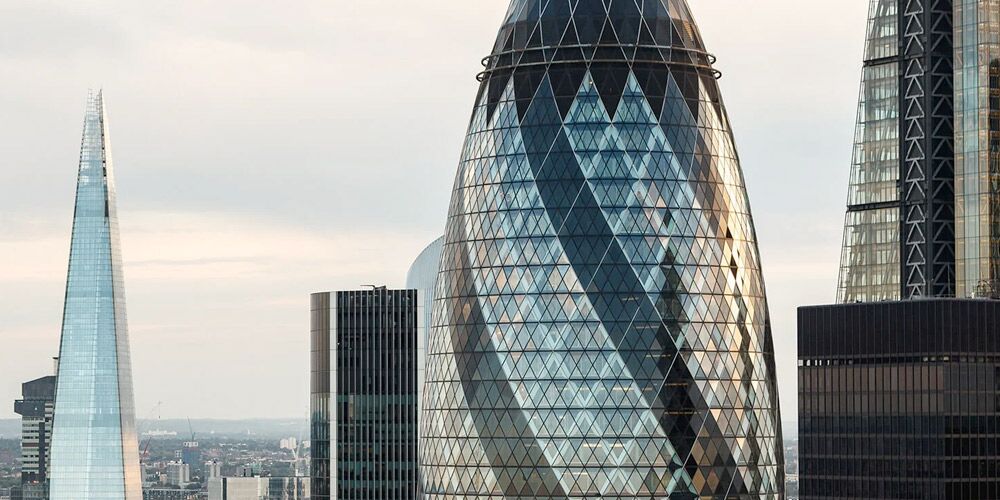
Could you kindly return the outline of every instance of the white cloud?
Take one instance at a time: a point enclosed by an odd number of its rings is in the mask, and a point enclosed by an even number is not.
[[[201,416],[303,416],[308,404],[307,374],[309,294],[316,291],[357,288],[369,282],[401,287],[410,262],[434,236],[401,230],[362,230],[326,234],[293,226],[218,213],[186,213],[138,212],[121,215],[127,296],[137,404],[141,409],[163,400],[165,414],[182,416],[192,411]],[[19,382],[46,373],[49,357],[57,354],[60,311],[68,245],[68,227],[54,232],[0,243],[0,260],[20,263],[10,272],[0,273],[0,310],[5,318],[18,318],[1,329],[5,342],[18,348],[0,350],[0,366],[6,366],[0,390],[16,391]],[[267,389],[272,405],[261,407],[258,391]],[[26,356],[21,346],[31,343],[35,356]],[[30,284],[36,293],[24,294],[24,286]],[[59,224],[36,224],[52,228]]]
[[[164,414],[231,417],[304,414],[307,404],[307,293],[321,289],[351,288],[374,281],[400,285],[408,261],[442,229],[456,165],[477,86],[474,77],[491,45],[507,1],[305,0],[292,9],[281,3],[181,0],[174,2],[11,0],[0,4],[0,99],[4,153],[0,166],[0,334],[6,340],[0,358],[6,377],[0,381],[0,402],[16,397],[19,382],[48,371],[48,357],[57,347],[83,100],[88,86],[105,87],[111,114],[139,408],[165,401]],[[795,306],[833,300],[867,2],[843,2],[835,8],[793,0],[700,0],[691,2],[710,50],[719,57],[723,91],[734,126],[757,223],[775,329],[786,420],[794,418]]]

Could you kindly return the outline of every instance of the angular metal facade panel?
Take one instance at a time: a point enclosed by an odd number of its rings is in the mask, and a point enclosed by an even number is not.
[[[50,475],[52,500],[102,500],[141,499],[141,485],[125,304],[122,264],[109,136],[102,94],[98,93],[90,97],[85,120],[80,161],[58,370]]]
[[[712,63],[688,8],[682,0],[514,0],[486,65],[452,197],[428,349],[423,411],[421,464],[424,493],[429,499],[613,497],[618,498],[782,498],[783,462],[771,332],[755,235],[739,162]]]
[[[952,0],[900,0],[900,140],[901,262],[902,266],[901,293],[904,299],[955,296],[955,238],[954,143],[953,5]]]
[[[837,301],[845,303],[898,299],[901,293],[900,230],[900,164],[898,26],[898,0],[871,0],[853,160],[852,164]]]

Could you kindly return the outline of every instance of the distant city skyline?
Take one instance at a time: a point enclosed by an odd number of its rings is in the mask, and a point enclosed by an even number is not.
[[[11,115],[0,127],[10,146],[0,173],[0,260],[0,335],[5,347],[0,357],[8,376],[0,381],[0,399],[16,400],[22,382],[45,372],[56,354],[70,233],[72,174],[78,160],[80,100],[88,87],[103,86],[108,94],[119,173],[120,205],[138,417],[305,417],[308,406],[308,317],[300,297],[318,289],[354,288],[371,282],[402,287],[408,266],[426,244],[441,234],[479,66],[508,1],[456,3],[436,0],[419,7],[400,1],[332,5],[309,1],[297,13],[269,6],[236,9],[185,2],[153,9],[15,1],[0,23],[11,41],[0,49],[0,69],[12,77],[0,84],[0,100]],[[858,1],[832,12],[783,0],[754,1],[720,0],[692,5],[709,46],[716,55],[755,214],[773,320],[785,421],[795,417],[794,306],[833,301],[860,65],[866,4]],[[824,24],[774,23],[793,8],[805,15],[824,16]],[[427,52],[422,46],[444,36],[457,41]],[[414,118],[430,111],[436,119],[414,129]],[[368,203],[379,196],[390,203]]]

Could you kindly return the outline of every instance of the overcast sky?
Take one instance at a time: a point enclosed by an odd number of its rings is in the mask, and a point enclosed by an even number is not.
[[[477,85],[474,77],[492,45],[508,0],[301,0],[296,2],[171,0],[150,2],[7,0],[0,2],[0,341],[0,408],[11,408],[21,382],[48,374],[58,346],[80,136],[88,87],[103,87],[109,111],[118,194],[138,417],[306,417],[308,413],[308,293],[378,283],[402,287],[409,263],[443,228],[451,188]],[[784,421],[795,420],[795,306],[834,301],[867,4],[865,0],[846,0],[835,5],[797,0],[689,0],[710,50],[715,52],[755,214],[775,330]]]

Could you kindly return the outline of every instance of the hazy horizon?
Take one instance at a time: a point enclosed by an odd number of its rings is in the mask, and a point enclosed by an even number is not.
[[[309,413],[309,293],[379,283],[401,288],[411,261],[443,230],[450,193],[476,90],[481,58],[490,52],[507,0],[471,2],[380,0],[336,3],[307,0],[290,9],[277,4],[249,5],[229,0],[207,4],[186,0],[159,5],[98,1],[75,2],[12,0],[0,8],[1,99],[8,117],[0,125],[6,152],[0,172],[0,291],[1,403],[11,408],[22,382],[49,374],[58,349],[81,129],[88,88],[105,89],[118,193],[137,415],[146,420],[156,407],[163,418],[302,418]],[[690,0],[708,47],[718,58],[723,96],[732,120],[756,222],[775,335],[783,422],[795,421],[795,306],[834,301],[868,2],[855,0],[829,10],[786,0]],[[784,22],[789,15],[822,18],[822,22]]]

